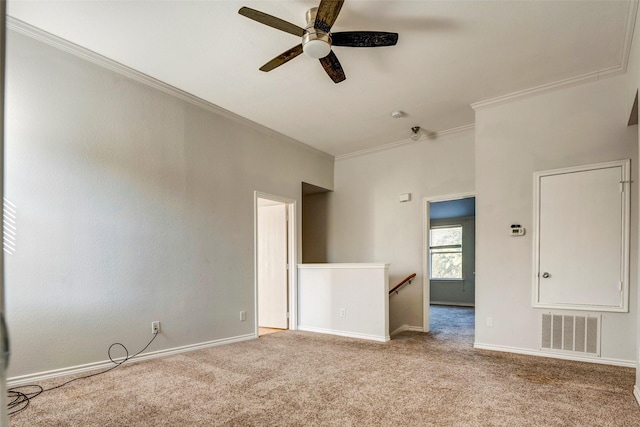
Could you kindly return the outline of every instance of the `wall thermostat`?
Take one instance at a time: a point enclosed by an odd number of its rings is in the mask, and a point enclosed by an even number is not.
[[[519,224],[513,224],[511,226],[509,234],[512,236],[521,236],[525,235],[525,228],[521,227],[521,225]]]

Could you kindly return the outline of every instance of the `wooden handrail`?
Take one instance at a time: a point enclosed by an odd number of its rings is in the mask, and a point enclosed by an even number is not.
[[[411,283],[414,278],[415,278],[416,274],[417,273],[414,273],[408,276],[400,282],[389,291],[389,295],[390,295],[394,292],[398,293],[399,289],[399,288],[408,283]]]

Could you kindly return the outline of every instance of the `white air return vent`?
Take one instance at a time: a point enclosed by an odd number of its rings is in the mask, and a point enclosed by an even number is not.
[[[571,353],[600,357],[600,332],[601,316],[589,314],[587,315],[572,315],[548,313],[543,313],[542,318],[541,341],[541,349],[554,352]]]

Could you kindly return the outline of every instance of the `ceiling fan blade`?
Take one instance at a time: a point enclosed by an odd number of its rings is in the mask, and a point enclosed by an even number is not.
[[[344,0],[321,0],[317,10],[314,28],[329,34],[331,28],[336,20],[339,13],[344,2]]]
[[[331,79],[336,83],[340,83],[346,79],[344,72],[340,63],[333,51],[331,51],[326,57],[319,59],[324,69]]]
[[[262,66],[259,70],[266,72],[270,71],[276,68],[293,59],[302,53],[303,49],[301,44],[300,44],[284,52]]]
[[[369,47],[392,46],[396,44],[398,39],[398,34],[396,33],[372,31],[351,31],[349,32],[339,32],[331,34],[332,45],[335,46],[362,47]]]
[[[306,33],[304,29],[281,19],[248,7],[242,7],[238,12],[239,14],[263,24],[277,29],[300,37]]]

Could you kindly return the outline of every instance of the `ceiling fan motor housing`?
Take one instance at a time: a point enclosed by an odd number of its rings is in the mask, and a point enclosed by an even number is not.
[[[329,54],[331,50],[331,38],[330,34],[319,30],[314,27],[315,25],[316,15],[318,8],[316,7],[308,10],[306,13],[307,26],[305,29],[305,33],[302,37],[302,44],[304,53],[313,58],[318,59],[323,58]]]

